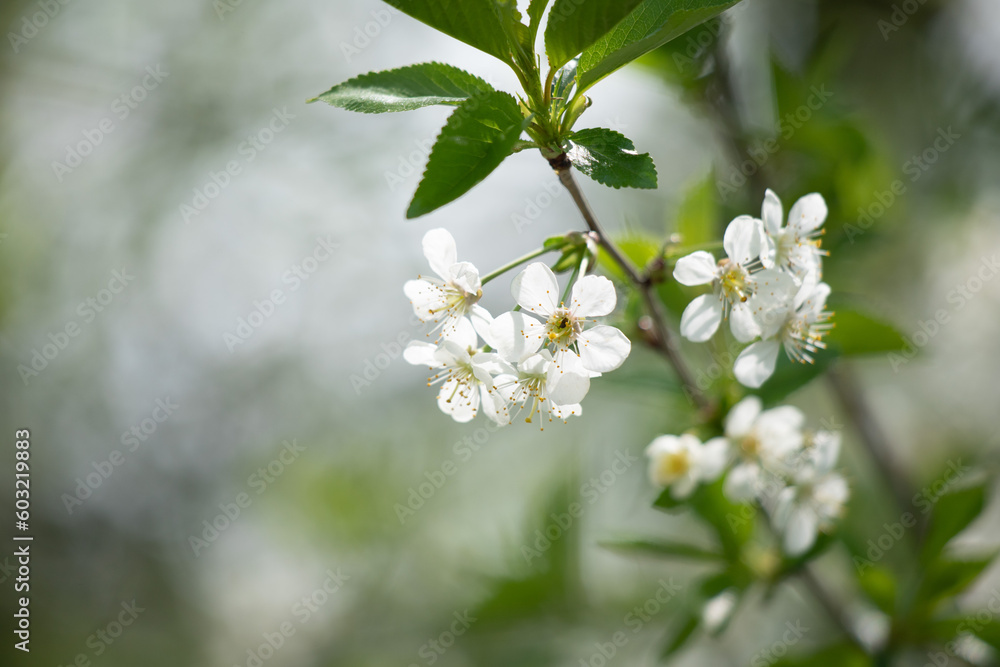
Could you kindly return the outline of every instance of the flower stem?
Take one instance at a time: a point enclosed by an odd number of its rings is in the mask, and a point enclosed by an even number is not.
[[[545,248],[540,248],[499,268],[483,277],[480,284],[485,285],[494,279],[515,268],[527,262],[551,251]]]
[[[582,264],[585,260],[585,254],[581,258],[580,262],[577,263],[561,298],[561,303],[566,304],[568,298],[569,298],[572,288],[576,281],[580,273]]]
[[[641,273],[610,239],[603,230],[594,213],[574,178],[568,159],[563,155],[549,161],[561,182],[570,194],[591,231],[596,234],[600,245],[615,263],[621,268],[635,288],[642,296],[654,327],[655,339],[654,345],[666,358],[673,368],[681,381],[684,391],[698,408],[707,412],[713,407],[712,403],[701,389],[695,384],[694,377],[677,348],[677,344],[666,323],[666,314],[662,303],[655,292],[655,286],[648,273]]]

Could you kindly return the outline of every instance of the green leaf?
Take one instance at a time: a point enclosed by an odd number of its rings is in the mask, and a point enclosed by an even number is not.
[[[433,147],[425,173],[407,213],[407,217],[411,219],[424,215],[457,199],[483,180],[509,156],[525,124],[518,103],[507,93],[494,91],[468,99],[452,114]]]
[[[672,638],[664,648],[661,654],[661,659],[666,659],[684,647],[696,631],[700,624],[700,614],[692,612],[690,612],[679,621],[672,630]]]
[[[570,138],[571,146],[567,153],[568,158],[578,170],[602,184],[615,188],[626,187],[653,189],[657,188],[657,174],[655,166],[649,154],[638,154],[632,142],[622,135],[609,129],[596,128],[583,130],[573,134]]]
[[[938,560],[931,564],[926,570],[918,592],[918,599],[927,604],[933,605],[942,599],[956,595],[962,592],[972,584],[993,561],[993,557],[973,560]]]
[[[857,356],[895,352],[905,349],[907,345],[902,335],[892,326],[867,315],[851,310],[837,309],[833,319],[834,327],[827,337],[828,345],[846,356]]]
[[[610,31],[636,7],[640,4],[641,0],[556,0],[550,12],[545,34],[546,50],[551,68],[559,68],[589,47]]]
[[[859,583],[867,596],[881,611],[891,617],[895,616],[898,584],[895,576],[890,569],[876,566],[869,567],[858,577]]]
[[[659,47],[738,3],[739,0],[644,0],[610,32],[584,51],[580,68],[581,75],[580,86],[584,91],[613,72],[643,55]]]
[[[606,548],[633,553],[643,553],[656,556],[686,560],[715,561],[721,560],[723,556],[716,552],[692,545],[666,540],[637,539],[633,540],[604,541],[599,544]]]
[[[381,113],[407,111],[433,105],[457,105],[474,95],[489,92],[494,90],[487,82],[456,67],[438,63],[426,63],[390,70],[365,74],[338,85],[308,102],[322,101],[339,108],[362,113]]]
[[[934,506],[921,555],[924,563],[929,563],[941,553],[949,541],[961,532],[979,516],[985,505],[986,486],[982,484],[956,490],[941,496]],[[951,479],[947,471],[942,475],[942,479]]]
[[[838,644],[830,645],[813,652],[805,653],[800,655],[783,657],[769,664],[773,667],[814,667],[818,665],[842,667],[870,667],[875,664],[870,657],[850,641]]]
[[[532,34],[536,34],[550,0],[531,0],[527,11],[529,19]]]
[[[836,357],[835,353],[828,350],[819,354],[813,364],[800,363],[789,360],[785,354],[780,354],[775,373],[756,393],[766,405],[774,405],[784,402],[788,396],[809,384],[825,373]]]
[[[384,0],[390,5],[418,20],[446,34],[496,57],[507,64],[512,64],[511,49],[495,0]]]

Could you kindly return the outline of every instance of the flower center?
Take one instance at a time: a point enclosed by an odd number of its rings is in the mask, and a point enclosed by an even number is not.
[[[691,467],[691,462],[687,451],[683,450],[668,454],[661,459],[659,466],[659,471],[664,479],[675,479],[687,473]]]
[[[749,273],[744,267],[737,263],[727,259],[720,262],[722,273],[719,279],[720,288],[726,300],[731,303],[744,302],[754,293],[754,285],[749,279]]]
[[[755,434],[750,434],[743,438],[740,444],[741,449],[746,456],[750,458],[755,458],[759,456],[761,449],[761,442]]]
[[[567,309],[560,308],[555,310],[546,322],[546,329],[547,335],[550,341],[561,347],[567,347],[574,342],[583,329],[582,323]]]

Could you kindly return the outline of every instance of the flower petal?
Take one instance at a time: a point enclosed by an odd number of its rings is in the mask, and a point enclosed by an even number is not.
[[[557,405],[571,405],[581,403],[588,392],[590,387],[590,377],[581,373],[561,370],[552,364],[549,370],[546,386],[547,398]],[[570,355],[566,355],[567,365]]]
[[[451,278],[450,268],[457,263],[457,252],[455,240],[448,231],[442,228],[437,228],[427,232],[422,240],[423,252],[432,270],[443,279],[447,280]]]
[[[688,473],[679,478],[671,484],[671,495],[678,500],[683,500],[690,496],[697,486],[698,480],[692,474]]]
[[[497,347],[492,340],[491,329],[494,319],[487,309],[477,304],[471,306],[469,313],[469,318],[477,334],[491,347],[495,348]]]
[[[620,367],[630,353],[631,344],[627,337],[618,329],[607,325],[598,325],[583,332],[578,339],[579,344],[580,360],[587,370],[602,373],[612,371]]]
[[[771,189],[767,189],[762,207],[762,221],[768,234],[772,236],[776,236],[783,226],[784,220],[783,206],[781,200]]]
[[[404,350],[403,355],[404,360],[413,365],[426,366],[433,368],[442,365],[435,357],[437,346],[430,343],[419,341],[411,341]]]
[[[736,466],[729,472],[724,481],[723,490],[726,497],[735,502],[745,502],[751,500],[756,496],[761,470],[755,463],[743,463]]]
[[[613,283],[607,277],[592,275],[581,277],[572,288],[570,309],[576,317],[584,318],[605,316],[611,313],[615,308],[617,297]]]
[[[495,318],[490,328],[490,345],[497,349],[500,355],[510,362],[515,363],[535,353],[542,344],[544,333],[544,325],[535,319],[520,312],[506,312]]]
[[[677,260],[673,273],[673,277],[678,283],[688,286],[696,286],[710,283],[718,276],[717,264],[713,255],[705,251],[698,251]]]
[[[798,285],[793,277],[782,271],[766,269],[754,275],[755,287],[755,294],[747,303],[760,330],[760,336],[765,339],[775,336],[784,324],[794,306],[793,300],[798,289]]]
[[[558,307],[559,289],[558,283],[555,275],[548,266],[540,262],[536,262],[529,265],[526,269],[516,276],[512,282],[511,293],[517,304],[526,310],[546,318]]]
[[[794,557],[804,554],[814,545],[818,530],[818,518],[810,506],[799,506],[792,509],[789,515],[785,531],[783,545],[787,554]]]
[[[723,303],[716,295],[706,294],[696,298],[687,306],[682,315],[680,329],[682,336],[694,342],[704,342],[710,339],[716,332],[721,322],[723,313]]]
[[[700,480],[708,482],[715,480],[722,472],[727,462],[729,453],[729,441],[721,436],[710,440],[703,445],[698,457],[698,473]]]
[[[824,199],[819,193],[812,193],[801,198],[794,204],[789,214],[788,226],[796,230],[799,235],[805,235],[819,228],[825,221],[828,215],[828,209]]]
[[[747,396],[731,409],[725,420],[725,432],[728,437],[735,440],[744,438],[751,430],[762,409],[762,403],[760,398],[756,396]]]
[[[456,422],[463,423],[471,421],[475,416],[479,406],[480,398],[479,392],[471,388],[466,384],[462,384],[454,379],[449,379],[442,386],[438,398],[438,405],[442,412],[451,416]]]
[[[752,388],[759,388],[774,372],[780,345],[777,341],[773,340],[755,342],[747,347],[737,358],[734,365],[734,374],[738,381],[745,386]]]
[[[763,227],[761,221],[749,216],[740,216],[732,221],[726,229],[723,242],[724,248],[730,260],[742,265],[746,264],[760,255],[762,248]]]
[[[446,312],[446,305],[443,289],[439,285],[420,279],[422,280],[409,280],[404,285],[404,293],[410,299],[415,315],[423,321],[435,321],[441,318]]]
[[[453,326],[446,326],[441,329],[441,336],[443,341],[449,341],[453,343],[463,350],[467,350],[477,348],[478,339],[476,330],[473,324],[468,318],[463,317],[459,317],[452,320]]]
[[[730,314],[730,328],[733,335],[739,342],[746,343],[751,341],[762,333],[762,330],[756,319],[750,306],[745,302],[738,302],[733,305]]]
[[[468,262],[461,262],[453,265],[448,269],[450,283],[462,290],[465,294],[477,297],[481,291],[481,282],[478,270],[474,265]]]

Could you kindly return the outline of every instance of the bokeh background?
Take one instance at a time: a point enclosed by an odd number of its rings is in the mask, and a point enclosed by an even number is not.
[[[596,665],[599,648],[670,578],[682,587],[700,569],[609,551],[600,541],[642,534],[704,536],[692,522],[655,512],[640,453],[655,435],[676,430],[687,408],[662,361],[638,344],[626,368],[595,383],[580,419],[546,428],[454,424],[436,410],[422,371],[399,359],[399,343],[424,335],[412,320],[401,284],[425,268],[419,240],[429,228],[446,226],[456,237],[461,255],[487,271],[582,223],[545,162],[528,153],[515,156],[468,196],[425,219],[405,222],[403,214],[446,108],[380,117],[354,115],[305,100],[358,73],[430,60],[455,63],[514,91],[515,79],[499,63],[371,0],[340,1],[7,2],[0,9],[0,289],[0,382],[4,472],[12,470],[14,429],[32,429],[32,653],[27,657],[11,649],[12,574],[3,570],[3,664],[186,665]],[[1000,251],[1000,7],[991,0],[748,0],[727,14],[720,31],[701,29],[597,86],[582,125],[618,128],[656,159],[661,185],[654,193],[585,188],[607,226],[621,236],[678,233],[678,212],[707,206],[717,234],[734,214],[757,212],[764,183],[790,202],[818,190],[830,201],[828,280],[843,300],[891,322],[910,340],[941,309],[949,319],[902,365],[882,354],[851,363],[916,489],[958,457],[992,467],[1000,428],[1000,279],[969,283]],[[750,664],[797,619],[811,629],[792,652],[822,644],[837,633],[804,591],[787,584],[767,600],[756,594],[721,639],[696,638],[676,664]],[[861,534],[895,515],[849,425],[843,462],[855,492],[845,525]],[[680,601],[645,620],[612,660],[629,665],[655,665]],[[816,381],[790,397],[816,423],[845,423],[827,384]],[[576,498],[584,515],[535,557],[523,550]],[[738,176],[746,145],[777,137],[777,147],[745,180]],[[699,76],[711,52],[727,56],[726,90],[707,90]],[[979,545],[1000,543],[996,506],[962,539]],[[835,550],[820,563],[833,581],[849,581],[850,558]],[[100,637],[132,601],[143,611],[110,643]],[[397,507],[438,480],[418,510],[401,518]],[[921,168],[912,163],[943,134],[954,137]],[[965,601],[972,607],[990,596],[996,577],[990,575]],[[256,310],[263,321],[234,343],[240,321]],[[475,618],[452,645],[447,636],[457,615]],[[294,630],[271,655],[260,646],[282,628]],[[510,306],[501,288],[484,302],[496,311]],[[884,195],[898,178],[907,189],[888,206]],[[13,498],[12,474],[2,474],[0,495]],[[849,607],[856,595],[846,584],[836,592]],[[708,366],[703,351],[691,349],[696,370]],[[859,229],[859,209],[878,214]],[[817,88],[831,93],[810,109]]]

